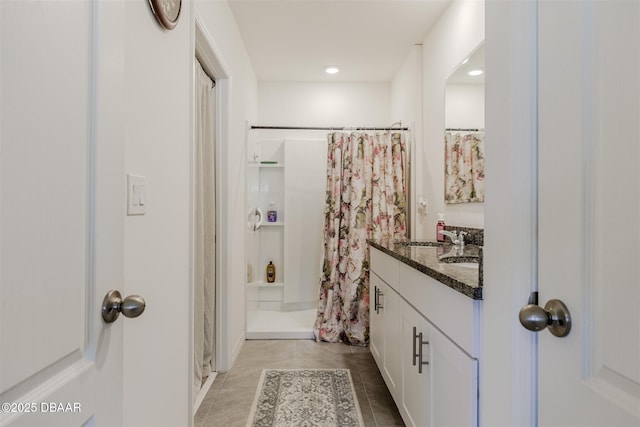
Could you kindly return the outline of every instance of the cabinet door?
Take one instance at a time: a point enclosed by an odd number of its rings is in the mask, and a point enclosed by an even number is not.
[[[384,351],[383,376],[390,391],[394,398],[399,395],[400,386],[402,377],[402,362],[400,348],[401,339],[399,335],[399,317],[400,309],[399,304],[401,300],[398,294],[389,286],[383,282],[378,298],[378,302],[381,306],[379,311],[384,313],[383,319],[384,337]]]
[[[384,311],[378,309],[378,293],[380,292],[384,282],[373,272],[370,275],[370,284],[369,288],[370,294],[370,338],[369,342],[370,350],[381,372],[383,371],[384,362],[383,360],[384,336],[383,323],[382,319],[384,314]]]
[[[430,386],[432,373],[431,352],[431,346],[430,342],[432,329],[429,323],[423,318],[407,303],[403,302],[401,308],[401,340],[402,374],[401,413],[405,422],[408,426],[427,427],[431,426],[431,390]]]
[[[401,340],[399,334],[399,303],[401,299],[394,290],[373,272],[370,277],[370,349],[378,365],[380,371],[391,394],[396,398],[400,393],[400,386],[402,377],[401,358],[399,349]]]
[[[432,421],[434,426],[478,426],[478,373],[477,361],[466,354],[444,335],[434,328],[430,337],[432,372],[431,380],[432,384]]]

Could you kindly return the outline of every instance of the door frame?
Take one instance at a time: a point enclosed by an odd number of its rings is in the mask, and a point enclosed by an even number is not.
[[[228,277],[227,266],[227,248],[229,244],[229,218],[223,206],[228,206],[228,191],[222,183],[227,181],[228,173],[228,162],[227,143],[229,139],[230,83],[226,64],[216,53],[215,44],[198,12],[194,8],[193,13],[192,50],[194,56],[190,57],[193,69],[190,88],[195,88],[195,66],[193,58],[197,57],[203,67],[215,80],[216,89],[215,93],[216,100],[215,159],[216,249],[215,330],[215,371],[229,369],[227,346],[227,329],[228,309],[226,303]],[[190,148],[190,219],[189,232],[190,236],[189,255],[190,264],[189,285],[190,300],[189,315],[189,342],[190,354],[193,354],[194,342],[195,278],[194,274],[195,256],[195,215],[196,211],[195,196],[195,163],[196,159],[195,124],[195,95],[192,89],[191,98],[191,125]],[[193,377],[188,375],[190,413],[194,415],[194,400],[192,383]],[[194,372],[194,359],[190,356],[189,365],[189,374]],[[191,417],[190,424],[194,421]]]
[[[525,330],[518,322],[518,311],[527,303],[530,293],[537,290],[538,250],[537,236],[538,218],[538,105],[537,101],[538,83],[538,41],[537,2],[485,2],[486,36],[486,131],[492,142],[486,152],[487,184],[485,211],[484,281],[486,298],[483,302],[481,340],[480,425],[504,425],[537,426],[537,335]]]

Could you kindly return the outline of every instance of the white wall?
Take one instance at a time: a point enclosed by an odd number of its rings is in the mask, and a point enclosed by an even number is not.
[[[387,126],[391,125],[390,109],[390,84],[386,83],[290,83],[260,82],[258,93],[258,116],[259,124],[268,125],[310,126]]]
[[[422,114],[423,108],[423,71],[423,50],[421,44],[416,44],[392,80],[391,107],[391,113],[394,118],[409,126],[411,130],[408,140],[411,160],[415,158],[415,148],[422,144],[423,128]],[[409,238],[415,239],[417,235],[417,225],[424,214],[424,209],[420,207],[417,199],[415,186],[418,164],[413,160],[409,172],[409,219],[410,225],[409,230]]]
[[[124,127],[125,171],[146,177],[147,214],[143,216],[128,216],[125,220],[124,264],[125,272],[124,294],[142,294],[148,307],[142,317],[125,323],[124,396],[123,420],[126,425],[148,425],[167,426],[184,425],[189,416],[190,373],[188,369],[191,355],[189,344],[189,191],[190,185],[191,85],[192,61],[189,49],[191,36],[190,3],[186,1],[184,14],[176,28],[170,32],[159,28],[146,2],[126,2],[125,11]]]
[[[244,241],[233,237],[244,233],[244,201],[244,152],[245,120],[254,120],[256,110],[257,82],[227,2],[183,0],[182,13],[177,27],[171,31],[163,30],[157,25],[147,2],[126,2],[125,37],[125,132],[125,171],[146,177],[147,214],[143,216],[127,217],[125,221],[125,294],[137,293],[137,287],[144,287],[147,309],[142,317],[126,323],[124,375],[127,380],[124,390],[124,424],[166,426],[188,425],[190,417],[190,393],[192,374],[189,370],[192,351],[190,344],[190,206],[192,123],[192,85],[194,46],[194,7],[201,16],[227,74],[231,102],[227,109],[229,137],[222,144],[227,176],[223,176],[225,195],[222,215],[228,219],[225,230],[230,237],[222,249],[224,272],[223,318],[222,369],[227,368],[244,337]],[[154,330],[153,337],[142,332]]]
[[[388,126],[394,121],[391,116],[391,87],[389,83],[348,83],[258,82],[258,120],[250,125],[328,127],[335,126],[340,127],[361,126],[365,127]],[[299,138],[306,139],[325,139],[329,131],[293,130],[255,130],[249,132],[250,151],[259,152],[258,140],[269,139]]]
[[[414,48],[405,60],[394,77],[391,87],[391,116],[409,125],[417,120],[421,109],[422,97],[421,89],[422,85],[422,45],[415,45]]]
[[[416,137],[416,149],[413,156],[415,173],[414,190],[417,197],[424,197],[428,204],[426,213],[419,210],[414,222],[416,238],[435,239],[435,227],[437,220],[437,213],[445,213],[446,223],[453,225],[461,225],[481,228],[484,224],[484,205],[479,203],[448,205],[444,204],[444,150],[443,135],[445,127],[445,85],[447,77],[461,61],[484,40],[484,1],[466,0],[453,1],[422,43],[422,64],[416,64],[416,53],[412,52],[394,79],[392,86],[393,90],[394,109],[391,113],[406,122],[416,121],[417,129],[419,133]],[[411,95],[407,95],[410,86],[423,94],[422,113],[419,106],[411,107],[413,102]],[[422,69],[422,79],[416,78],[410,70],[414,67],[418,70]]]

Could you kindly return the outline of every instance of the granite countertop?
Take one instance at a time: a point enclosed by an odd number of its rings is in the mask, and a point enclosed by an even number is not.
[[[447,286],[473,299],[482,300],[482,246],[472,245],[465,245],[463,249],[447,243],[440,243],[425,241],[407,242],[389,241],[385,242],[372,240],[368,240],[370,245],[433,278]],[[472,262],[479,263],[479,268],[463,267],[455,263]]]

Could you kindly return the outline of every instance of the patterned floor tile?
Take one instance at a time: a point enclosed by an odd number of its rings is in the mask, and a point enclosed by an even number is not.
[[[350,368],[358,400],[366,427],[391,427],[404,426],[398,410],[388,390],[373,358],[368,348],[348,345],[343,343],[318,343],[312,340],[252,340],[246,341],[233,368],[228,373],[219,373],[194,419],[194,427],[244,427],[247,421],[262,370],[266,368],[311,368],[315,369]]]

